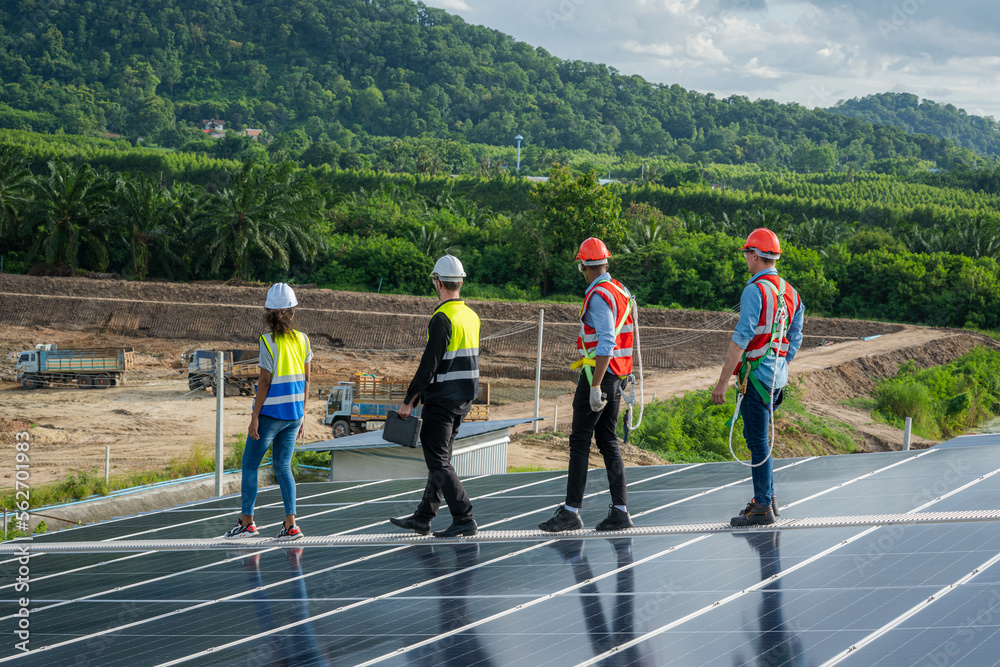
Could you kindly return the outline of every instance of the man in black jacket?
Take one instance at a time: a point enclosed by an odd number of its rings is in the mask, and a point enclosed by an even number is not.
[[[413,515],[389,519],[394,525],[426,535],[430,532],[430,524],[444,498],[452,515],[452,525],[445,530],[433,533],[437,538],[476,535],[477,526],[472,513],[472,504],[451,463],[452,451],[458,429],[478,393],[479,318],[460,298],[460,289],[466,274],[460,260],[447,254],[438,260],[431,275],[440,303],[428,324],[428,340],[416,373],[409,386],[405,402],[398,412],[401,417],[408,417],[417,400],[423,397],[421,444],[429,474],[423,497]]]

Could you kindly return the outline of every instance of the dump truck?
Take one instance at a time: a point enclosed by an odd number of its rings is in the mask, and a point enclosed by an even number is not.
[[[222,349],[225,390],[225,396],[240,395],[254,395],[257,382],[260,374],[257,349]],[[198,349],[186,354],[189,390],[211,389],[213,394],[217,394],[216,369],[216,357],[219,350]]]
[[[404,404],[409,382],[359,373],[353,380],[341,381],[328,391],[324,424],[331,426],[334,438],[383,428],[389,410],[397,410]],[[489,419],[489,384],[480,382],[479,394],[466,418],[471,421],[481,421]],[[420,417],[421,405],[414,406],[412,414]]]
[[[60,349],[54,344],[39,344],[32,350],[22,351],[18,356],[15,375],[25,389],[30,390],[42,387],[75,385],[80,388],[104,388],[125,383],[126,372],[134,367],[134,350],[122,348]]]

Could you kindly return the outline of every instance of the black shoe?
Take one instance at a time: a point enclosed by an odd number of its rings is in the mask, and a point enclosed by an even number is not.
[[[465,536],[473,536],[477,534],[478,527],[474,519],[470,519],[463,523],[459,523],[453,522],[448,528],[443,531],[437,531],[433,533],[434,537],[441,538],[451,538]]]
[[[612,504],[609,510],[608,516],[597,525],[595,529],[600,532],[622,530],[634,527],[629,514],[618,509]]]
[[[417,519],[413,516],[406,517],[390,518],[389,521],[396,526],[408,530],[412,530],[418,534],[422,535],[426,535],[430,534],[430,522]]]
[[[778,505],[776,501],[776,495],[772,493],[772,503],[771,505],[772,511],[775,517],[780,517],[780,511]],[[740,513],[740,515],[744,515],[750,510],[754,503],[754,499],[752,499],[747,505]]]
[[[748,507],[746,513],[742,513],[731,519],[730,524],[733,527],[744,527],[754,525],[767,525],[775,523],[775,518],[771,506],[762,506],[753,501]]]
[[[554,533],[572,530],[580,530],[585,527],[578,513],[570,512],[561,504],[552,517],[546,521],[537,525],[540,530]]]

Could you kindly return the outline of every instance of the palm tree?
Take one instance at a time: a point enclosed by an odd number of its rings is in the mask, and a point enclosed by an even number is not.
[[[250,262],[255,253],[261,253],[272,264],[276,263],[283,269],[288,270],[292,249],[308,260],[313,259],[318,251],[319,240],[316,228],[322,214],[324,202],[312,180],[308,176],[296,175],[291,163],[276,165],[254,162],[248,162],[232,173],[227,187],[209,196],[193,232],[204,245],[204,257],[211,259],[211,270],[217,273],[228,258],[234,264],[234,277],[249,279],[256,273]]]
[[[996,256],[1000,250],[1000,225],[994,220],[988,218],[981,214],[977,214],[966,219],[957,221],[946,234],[948,245],[948,251],[957,254],[962,254],[975,258]]]
[[[102,207],[106,204],[107,181],[87,164],[76,167],[67,163],[48,162],[49,175],[35,180],[37,220],[26,220],[23,229],[30,234],[33,230],[37,235],[27,254],[30,259],[44,245],[46,262],[50,264],[68,264],[74,271],[78,263],[81,246],[86,246],[94,255],[96,268],[103,270],[108,264],[107,235],[103,224]],[[33,221],[38,223],[37,229],[31,230]]]
[[[425,225],[421,225],[419,232],[413,229],[409,233],[409,238],[413,245],[426,256],[435,259],[445,254],[454,254],[458,251],[458,247],[450,244],[450,240],[436,229],[428,230]]]
[[[0,240],[5,228],[8,224],[12,226],[16,225],[21,213],[27,208],[31,201],[32,177],[28,170],[21,161],[17,159],[9,148],[0,150]]]
[[[636,252],[663,239],[665,236],[664,228],[656,218],[652,218],[645,220],[636,220],[631,223],[626,234],[626,239],[623,248],[624,252]]]
[[[129,250],[129,264],[124,273],[141,280],[147,277],[151,262],[150,251],[154,252],[153,260],[159,260],[169,276],[171,261],[180,259],[173,247],[177,240],[175,231],[181,211],[179,203],[150,177],[143,173],[133,177],[118,176],[115,183],[115,202],[108,210],[122,230]]]

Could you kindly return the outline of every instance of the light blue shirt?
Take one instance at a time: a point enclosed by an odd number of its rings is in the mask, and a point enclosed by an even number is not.
[[[787,357],[782,358],[772,354],[766,355],[755,372],[756,377],[769,389],[773,378],[775,390],[786,386],[788,379],[788,365],[793,359],[802,342],[802,329],[804,317],[804,303],[792,314],[790,323],[786,336],[790,342]],[[753,337],[758,324],[763,306],[763,299],[760,288],[752,283],[762,275],[778,275],[776,268],[767,268],[757,273],[749,280],[741,295],[740,316],[732,337],[734,343],[745,350]]]
[[[615,347],[616,339],[615,332],[615,323],[613,311],[604,298],[598,295],[593,295],[590,300],[587,308],[581,318],[584,324],[596,330],[598,341],[595,355],[604,356],[611,356]],[[588,286],[587,293],[600,281],[610,280],[610,274],[606,271]]]

